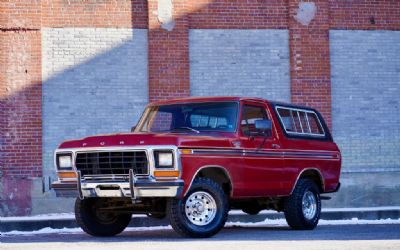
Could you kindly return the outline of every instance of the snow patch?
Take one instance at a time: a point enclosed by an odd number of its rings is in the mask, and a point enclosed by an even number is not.
[[[50,234],[76,234],[83,233],[83,230],[80,228],[69,228],[55,229],[48,227],[35,231],[12,231],[3,233],[1,234],[5,236],[18,235],[24,235],[29,236],[29,235]],[[155,226],[153,227],[129,227],[124,230],[124,232],[146,231],[165,230],[170,230],[173,228],[170,226]]]
[[[350,220],[319,220],[318,226],[325,225],[370,225],[391,224],[400,224],[400,219],[393,219],[371,220],[361,220],[357,218],[354,218]],[[252,222],[254,223],[246,222],[227,222],[224,227],[267,227],[265,226],[271,227],[278,226],[276,227],[288,226],[288,225],[285,219],[278,219],[274,220],[266,219],[265,221],[259,222]]]
[[[318,226],[335,225],[371,225],[394,224],[400,224],[400,219],[369,220],[361,220],[354,218],[350,220],[320,220]],[[21,235],[25,235],[27,236],[31,235],[46,234],[76,234],[83,233],[82,229],[78,228],[71,228],[55,229],[47,227],[36,231],[13,231],[2,233],[3,236]],[[254,228],[261,227],[286,227],[288,226],[285,219],[281,219],[271,220],[267,219],[266,221],[250,223],[246,222],[226,222],[225,227],[250,227]],[[126,232],[147,231],[172,230],[172,226],[154,226],[152,227],[129,227],[125,229]]]

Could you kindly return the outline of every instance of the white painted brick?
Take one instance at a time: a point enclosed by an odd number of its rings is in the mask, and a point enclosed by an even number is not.
[[[356,31],[332,30],[330,34],[332,87],[332,102],[333,134],[342,151],[344,169],[353,168],[400,168],[400,31]]]
[[[239,96],[260,97],[273,100],[286,101],[290,101],[289,49],[288,42],[288,30],[210,30],[196,29],[189,32],[190,68],[191,95],[198,96],[235,95]]]
[[[53,158],[53,152],[62,141],[97,134],[120,132],[127,132],[137,121],[145,105],[148,101],[147,48],[147,30],[133,29],[89,28],[43,28],[42,33],[43,115],[43,163],[44,175],[54,175]]]

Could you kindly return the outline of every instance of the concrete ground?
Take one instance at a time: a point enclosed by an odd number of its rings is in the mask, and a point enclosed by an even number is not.
[[[116,237],[102,238],[91,237],[79,230],[61,233],[57,231],[38,234],[29,233],[21,234],[2,234],[0,249],[5,250],[13,249],[48,250],[55,249],[59,250],[90,249],[102,250],[117,249],[139,249],[143,250],[152,249],[182,249],[186,250],[199,249],[237,250],[248,249],[294,249],[298,250],[323,249],[400,249],[400,224],[365,224],[363,225],[322,225],[311,231],[292,231],[285,225],[254,226],[244,227],[226,227],[214,237],[206,239],[195,239],[181,238],[169,227],[160,227],[141,229],[131,228]]]

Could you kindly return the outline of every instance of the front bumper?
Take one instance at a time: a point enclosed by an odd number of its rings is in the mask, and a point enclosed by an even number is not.
[[[82,199],[92,197],[128,197],[132,199],[137,199],[147,197],[177,197],[181,195],[183,189],[184,181],[179,179],[166,179],[160,180],[149,177],[137,179],[137,178],[130,174],[129,180],[116,180],[111,178],[93,179],[82,179],[79,175],[76,181],[57,181],[52,183],[51,187],[55,190],[57,197],[79,197]]]

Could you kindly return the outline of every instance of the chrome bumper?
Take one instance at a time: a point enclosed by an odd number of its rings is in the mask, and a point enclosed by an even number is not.
[[[79,197],[82,199],[92,197],[128,197],[134,200],[139,198],[148,197],[177,197],[181,195],[183,189],[184,181],[179,179],[177,180],[159,180],[149,177],[137,179],[131,172],[128,180],[117,180],[105,178],[103,179],[82,179],[79,174],[76,182],[69,181],[67,182],[59,181],[53,182],[51,186],[55,190],[57,197]]]

